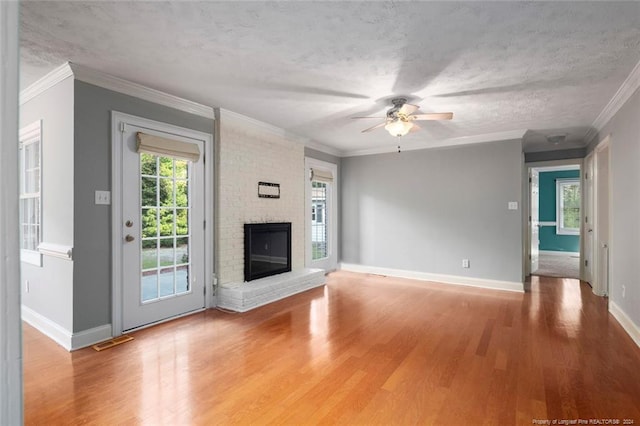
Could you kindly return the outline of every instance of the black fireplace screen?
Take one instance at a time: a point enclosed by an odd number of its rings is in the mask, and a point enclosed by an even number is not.
[[[244,224],[245,269],[244,273],[245,281],[249,281],[285,272],[291,271],[291,223],[265,223],[261,224]]]

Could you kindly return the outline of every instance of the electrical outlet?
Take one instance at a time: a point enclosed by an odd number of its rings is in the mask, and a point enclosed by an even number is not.
[[[111,201],[111,192],[109,191],[95,191],[95,204],[98,205],[110,205]]]
[[[462,262],[462,267],[465,268],[470,268],[470,263],[469,259],[463,259]]]
[[[626,286],[624,285],[622,285],[622,297],[625,298],[626,296]]]

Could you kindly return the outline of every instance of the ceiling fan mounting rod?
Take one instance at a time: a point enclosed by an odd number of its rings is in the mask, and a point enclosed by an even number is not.
[[[395,98],[391,100],[391,101],[394,106],[395,107],[393,107],[387,111],[387,117],[390,119],[397,119],[398,117],[398,112],[407,101],[407,99],[405,98],[399,97],[401,98]]]

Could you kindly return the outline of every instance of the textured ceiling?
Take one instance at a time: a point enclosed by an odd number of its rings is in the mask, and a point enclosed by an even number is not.
[[[449,122],[420,122],[422,130],[401,138],[402,145],[529,129],[525,138],[528,151],[582,146],[582,137],[640,59],[640,2],[191,2],[25,2],[21,5],[22,89],[67,60],[214,107],[222,107],[268,123],[344,152],[395,146],[398,141],[382,129],[365,134],[359,132],[376,121],[349,119],[357,115],[383,115],[392,97],[404,94],[424,112],[453,111],[454,119]],[[566,142],[556,145],[546,142],[545,136],[567,134]]]

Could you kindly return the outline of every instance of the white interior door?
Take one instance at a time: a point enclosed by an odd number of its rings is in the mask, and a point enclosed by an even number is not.
[[[596,188],[596,245],[597,267],[597,278],[594,290],[597,294],[603,296],[608,294],[609,280],[609,205],[609,144],[607,139],[601,146],[596,149],[596,180],[595,184]]]
[[[124,332],[205,308],[204,281],[204,171],[202,155],[199,160],[194,162],[166,155],[157,155],[147,152],[138,152],[137,143],[138,132],[197,145],[200,152],[204,152],[204,142],[176,134],[163,132],[157,129],[128,124],[122,127],[122,222],[120,228],[113,231],[121,233],[122,273],[122,328]]]
[[[530,169],[530,222],[530,269],[531,273],[535,272],[539,267],[539,172],[534,169]]]
[[[305,159],[307,181],[306,186],[306,201],[305,205],[306,219],[306,263],[307,267],[324,269],[326,271],[336,270],[337,266],[337,229],[338,225],[337,204],[337,168],[335,164],[309,158]]]
[[[584,198],[584,225],[583,229],[584,243],[583,279],[593,285],[593,270],[594,264],[593,260],[594,234],[593,224],[594,216],[593,208],[594,192],[594,155],[592,153],[585,158],[584,173],[584,186],[583,190]]]

